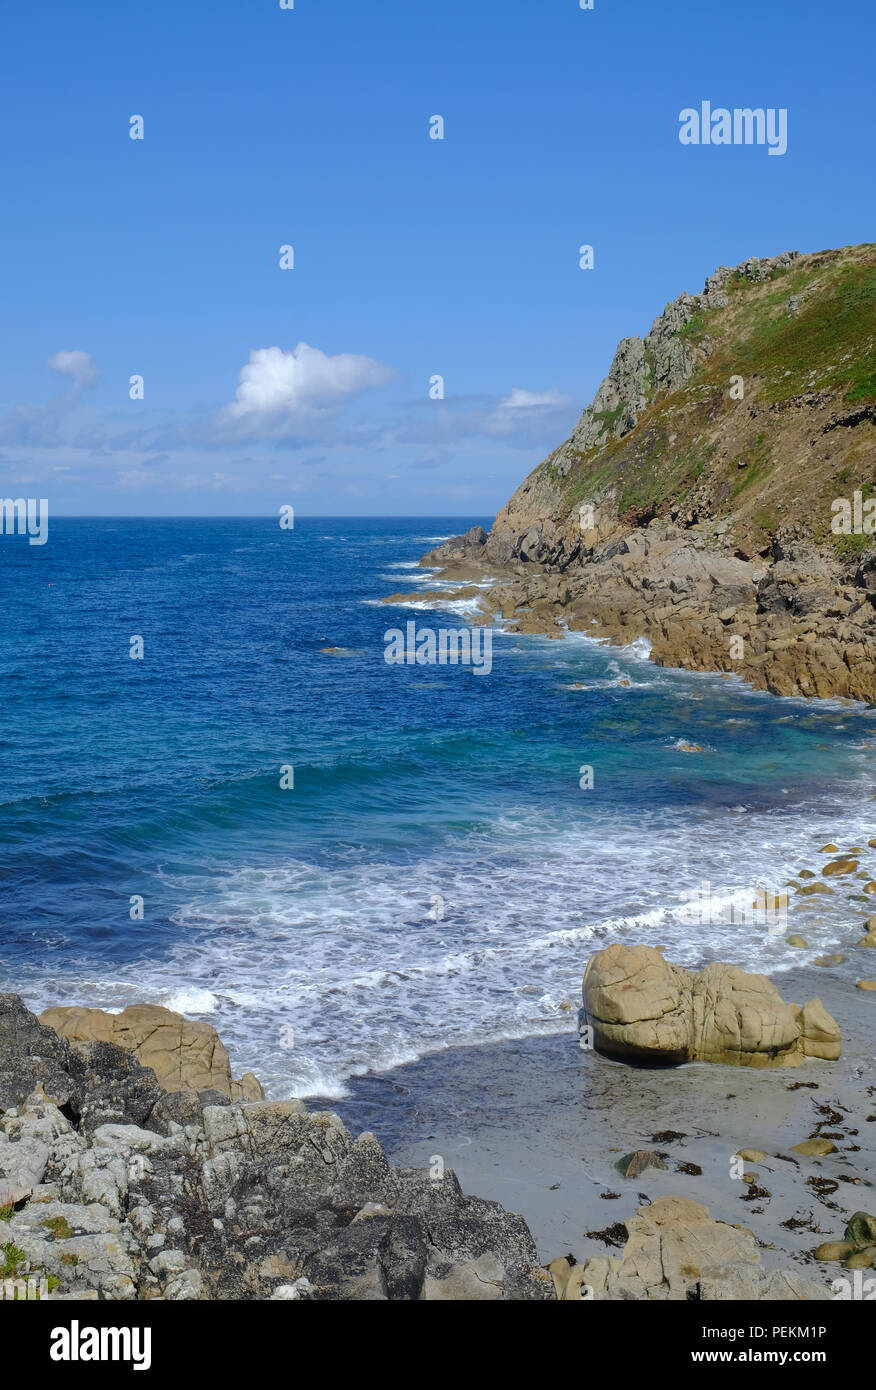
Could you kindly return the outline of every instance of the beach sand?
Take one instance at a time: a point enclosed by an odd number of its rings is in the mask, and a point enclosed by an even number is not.
[[[568,1033],[445,1050],[387,1073],[352,1080],[348,1099],[321,1103],[338,1112],[353,1131],[374,1130],[395,1164],[427,1166],[437,1157],[456,1172],[465,1192],[494,1199],[527,1219],[543,1262],[571,1253],[579,1262],[596,1253],[616,1253],[609,1237],[598,1235],[630,1217],[642,1203],[672,1193],[703,1202],[716,1218],[754,1231],[767,1267],[807,1266],[807,1277],[831,1282],[842,1266],[814,1261],[811,1252],[823,1241],[840,1239],[848,1217],[858,1208],[876,1212],[874,1152],[876,1148],[876,995],[855,988],[863,957],[876,962],[876,952],[862,950],[840,973],[812,966],[775,976],[784,999],[801,1003],[817,994],[841,1025],[844,1051],[838,1062],[808,1061],[801,1066],[759,1070],[701,1063],[670,1069],[634,1068],[579,1049],[573,1015]],[[667,1170],[648,1169],[635,1178],[624,1178],[615,1164],[636,1148],[664,1154]],[[822,1157],[804,1157],[789,1150],[814,1135],[831,1136],[837,1151]],[[766,1158],[742,1163],[747,1178],[731,1176],[731,1161],[739,1147],[763,1150]]]

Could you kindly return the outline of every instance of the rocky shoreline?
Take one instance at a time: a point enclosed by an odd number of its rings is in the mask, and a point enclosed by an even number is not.
[[[835,1296],[825,1276],[876,1265],[876,1216],[832,1202],[840,1181],[819,1175],[822,1163],[835,1154],[843,1182],[872,1185],[851,1154],[867,1157],[866,1145],[851,1142],[875,1115],[856,1123],[846,1093],[823,1105],[815,1132],[785,1153],[735,1146],[718,1160],[759,1211],[770,1197],[759,1169],[814,1167],[812,1192],[837,1214],[832,1230],[799,1219],[796,1225],[836,1236],[802,1261],[819,1267],[803,1272],[785,1261],[762,1260],[762,1251],[783,1249],[743,1223],[711,1212],[721,1188],[694,1180],[704,1169],[688,1159],[677,1166],[686,1190],[669,1185],[669,1153],[687,1133],[657,1132],[618,1160],[613,1148],[629,1126],[619,1103],[626,1087],[655,1124],[671,1094],[698,1128],[697,1108],[739,1072],[761,1075],[762,1066],[800,1068],[803,1095],[841,1055],[840,1027],[818,998],[797,1009],[764,978],[717,964],[692,977],[649,947],[610,946],[591,959],[584,979],[582,1025],[593,1030],[584,1052],[562,1040],[577,1065],[593,1066],[613,1097],[607,1157],[616,1183],[638,1188],[638,1206],[602,1232],[593,1229],[581,1257],[540,1252],[524,1218],[485,1198],[465,1195],[454,1171],[434,1149],[416,1163],[392,1164],[372,1131],[354,1135],[335,1112],[308,1109],[301,1100],[265,1100],[254,1076],[235,1081],[216,1030],[154,1005],[132,1006],[116,1016],[79,1008],[49,1010],[41,1022],[14,993],[0,997],[0,1288],[6,1298],[146,1300],[478,1301],[659,1300],[823,1300]],[[587,1169],[587,1201],[619,1197]],[[692,1068],[673,1065],[697,1057],[710,1059],[691,1092]],[[758,1128],[734,1112],[740,1138]],[[516,1075],[510,1116],[526,1083]],[[599,1241],[621,1248],[618,1255],[600,1252]],[[872,1085],[853,1102],[866,1106]]]
[[[28,1282],[52,1299],[174,1300],[453,1300],[473,1298],[539,1300],[554,1297],[550,1276],[539,1266],[532,1238],[523,1220],[490,1201],[464,1195],[452,1171],[392,1168],[374,1134],[352,1135],[332,1112],[308,1113],[302,1101],[234,1101],[218,1088],[165,1090],[134,1055],[111,1042],[70,1042],[30,1014],[17,995],[0,996],[0,1272],[5,1297],[28,1297]]]
[[[621,645],[643,637],[658,665],[739,674],[754,687],[783,695],[837,697],[876,703],[876,415],[871,368],[876,354],[871,305],[876,264],[873,246],[861,246],[802,256],[795,252],[718,268],[698,295],[682,293],[657,316],[646,336],[622,339],[605,379],[571,435],[529,475],[498,514],[489,533],[477,526],[430,551],[419,563],[440,569],[441,594],[394,594],[386,603],[470,601],[477,609],[474,622],[501,622],[506,631],[561,636],[570,629]]]
[[[500,624],[506,632],[561,638],[573,631],[620,646],[644,638],[650,645],[649,659],[662,666],[739,675],[754,688],[780,695],[845,698],[876,704],[876,549],[845,566],[811,544],[776,545],[773,555],[743,560],[707,523],[683,528],[657,518],[644,527],[614,530],[594,542],[580,562],[557,568],[513,560],[504,564],[490,558],[487,536],[480,527],[452,539],[422,557],[421,566],[433,569],[441,589],[394,593],[382,600],[386,605],[426,604],[439,608],[464,600],[474,607],[467,620],[479,624]]]

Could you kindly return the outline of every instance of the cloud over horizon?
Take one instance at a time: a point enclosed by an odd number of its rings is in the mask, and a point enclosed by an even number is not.
[[[281,437],[297,419],[332,412],[363,391],[387,385],[397,374],[393,368],[364,355],[343,353],[331,356],[300,341],[292,351],[274,347],[251,350],[248,364],[241,369],[235,400],[224,408],[220,419],[237,427],[237,432],[254,437]]]
[[[69,377],[73,383],[74,391],[95,383],[99,379],[100,372],[89,353],[82,350],[67,350],[59,352],[48,360],[48,366],[61,375]]]

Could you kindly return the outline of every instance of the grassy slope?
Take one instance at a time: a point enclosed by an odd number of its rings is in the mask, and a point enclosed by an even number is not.
[[[871,496],[876,478],[876,422],[869,420],[825,432],[824,424],[836,415],[849,416],[876,402],[876,244],[808,255],[757,284],[736,273],[726,287],[727,307],[700,311],[681,332],[695,341],[710,340],[710,353],[690,382],[678,392],[653,398],[631,434],[573,458],[571,470],[561,477],[551,457],[535,471],[558,497],[557,516],[567,515],[579,502],[613,492],[619,513],[634,523],[677,507],[692,520],[733,514],[736,533],[759,546],[781,525],[848,550],[863,544],[865,537],[832,537],[830,501],[857,488]],[[730,399],[730,378],[737,374],[745,380],[745,401]],[[798,298],[798,311],[789,313],[789,297]]]

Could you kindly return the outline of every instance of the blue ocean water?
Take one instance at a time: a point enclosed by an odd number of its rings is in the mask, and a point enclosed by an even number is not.
[[[715,957],[773,972],[858,938],[863,900],[850,879],[830,897],[792,899],[790,929],[811,934],[808,953],[787,946],[784,933],[746,922],[704,921],[689,899],[706,882],[713,897],[758,887],[777,888],[802,867],[819,867],[821,844],[862,845],[876,835],[874,711],[837,702],[780,700],[719,676],[659,670],[640,644],[616,650],[576,634],[563,641],[496,632],[489,675],[463,667],[393,666],[384,661],[384,633],[410,619],[433,628],[462,623],[465,613],[382,605],[381,597],[436,583],[415,561],[440,539],[489,518],[310,519],[284,532],[275,520],[52,520],[47,546],[0,536],[2,733],[0,741],[0,988],[16,988],[33,1008],[72,1002],[115,1009],[145,998],[212,1021],[228,1045],[236,1072],[252,1068],[275,1094],[343,1095],[344,1079],[452,1045],[573,1028],[582,970],[590,951],[614,938],[665,945],[671,958],[690,965]],[[133,636],[144,639],[143,660],[130,659]],[[294,766],[294,788],[281,787],[281,768]],[[129,915],[136,894],[145,900],[142,921]],[[593,788],[579,785],[584,765],[593,767]]]

